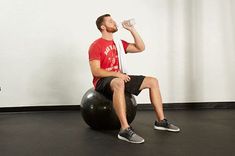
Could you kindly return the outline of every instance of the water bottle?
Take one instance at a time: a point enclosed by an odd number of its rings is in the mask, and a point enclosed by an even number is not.
[[[125,20],[121,23],[127,23],[127,25],[131,26],[135,25],[135,20],[136,19],[132,18],[128,20]]]
[[[124,23],[128,25],[129,26],[133,26],[137,23],[135,23],[135,19],[133,18],[130,19],[122,21],[119,25],[118,23],[118,28],[123,28],[123,25],[122,24]]]

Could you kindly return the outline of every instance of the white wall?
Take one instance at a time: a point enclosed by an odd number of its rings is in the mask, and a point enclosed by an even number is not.
[[[144,53],[127,55],[130,74],[143,74],[157,77],[160,83],[164,102],[176,102],[235,101],[235,10],[235,2],[231,0],[123,0],[116,1],[108,0],[95,1],[91,0],[82,1],[74,0],[42,0],[38,1],[26,0],[0,0],[0,85],[2,89],[0,93],[0,107],[55,105],[78,105],[85,91],[92,86],[92,78],[90,72],[87,53],[89,46],[100,34],[95,25],[96,18],[105,13],[109,13],[118,21],[134,17],[136,21],[136,27],[147,45]],[[132,36],[126,31],[121,28],[117,35],[128,41],[133,41]],[[137,99],[138,103],[149,103],[147,90],[143,92]]]

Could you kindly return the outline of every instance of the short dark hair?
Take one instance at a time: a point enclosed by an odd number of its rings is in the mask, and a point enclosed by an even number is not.
[[[112,15],[108,14],[104,14],[104,15],[99,16],[96,21],[96,25],[99,30],[102,31],[101,26],[103,24],[104,20],[105,17],[109,17]]]

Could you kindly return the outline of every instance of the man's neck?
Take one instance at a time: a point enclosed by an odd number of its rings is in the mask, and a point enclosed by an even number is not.
[[[102,38],[106,40],[113,40],[113,33],[103,32],[102,34]]]

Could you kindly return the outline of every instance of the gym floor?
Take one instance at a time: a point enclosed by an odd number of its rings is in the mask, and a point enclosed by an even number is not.
[[[108,131],[99,131],[93,130],[87,126],[82,119],[80,111],[47,111],[19,112],[15,113],[11,112],[0,113],[0,156],[75,156],[98,155],[112,156],[131,155],[139,156],[137,155],[178,156],[209,156],[207,155],[220,156],[235,155],[235,109],[206,109],[202,110],[166,110],[165,114],[169,121],[172,122],[181,128],[181,132],[177,133],[153,130],[154,116],[154,111],[138,111],[135,119],[132,124],[136,132],[146,139],[144,144],[132,144],[117,139],[118,130]]]

